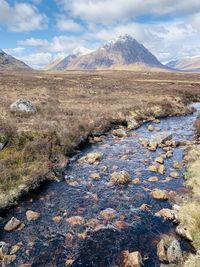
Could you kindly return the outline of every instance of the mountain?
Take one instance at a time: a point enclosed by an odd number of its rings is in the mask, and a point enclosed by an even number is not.
[[[78,48],[74,49],[73,54],[70,55],[64,58],[59,58],[55,60],[45,67],[45,70],[63,70],[67,69],[70,63],[76,58],[80,57],[84,55],[86,55],[92,52],[92,50],[90,50],[84,47],[76,47]]]
[[[64,59],[67,63],[65,68],[62,68],[62,70],[87,70],[110,69],[119,69],[142,70],[154,69],[165,70],[170,68],[162,65],[154,55],[146,49],[143,45],[139,43],[132,37],[128,35],[124,35],[126,36],[121,36],[115,40],[107,43],[101,47],[94,51],[85,55],[79,56],[74,57],[73,59],[68,57]]]
[[[9,55],[2,50],[0,50],[0,70],[30,70],[31,68],[23,62],[15,58],[10,55]]]
[[[173,68],[184,71],[193,72],[199,72],[200,70],[200,56],[196,56],[196,57],[185,58],[177,60],[171,61],[165,65],[171,68]]]

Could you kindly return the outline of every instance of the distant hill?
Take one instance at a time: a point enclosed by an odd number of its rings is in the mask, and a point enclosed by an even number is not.
[[[200,56],[196,56],[198,57],[185,58],[178,60],[170,61],[170,62],[166,64],[166,66],[179,70],[193,72],[199,72],[200,70]]]
[[[169,68],[161,64],[158,59],[141,44],[137,42],[134,38],[128,35],[120,37],[113,41],[111,41],[94,51],[85,55],[79,56],[75,55],[71,55],[56,64],[55,63],[51,69],[64,70],[90,70],[111,69],[145,70],[149,69],[168,70]]]
[[[15,58],[10,55],[9,55],[2,50],[0,50],[0,70],[30,70],[31,68],[23,62]]]

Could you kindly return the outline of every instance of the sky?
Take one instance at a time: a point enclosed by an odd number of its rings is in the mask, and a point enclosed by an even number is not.
[[[42,68],[57,58],[64,57],[74,52],[79,47],[84,47],[93,50],[110,40],[116,38],[121,35],[129,34],[151,51],[162,63],[186,57],[196,56],[200,55],[200,0],[126,0],[30,0],[26,1],[20,0],[0,0],[0,48],[6,52],[22,60],[34,68]]]

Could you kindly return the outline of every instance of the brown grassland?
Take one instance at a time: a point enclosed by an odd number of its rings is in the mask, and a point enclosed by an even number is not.
[[[44,179],[51,178],[58,168],[66,163],[68,154],[82,141],[93,133],[106,130],[113,124],[125,123],[130,117],[140,122],[150,116],[157,117],[171,115],[179,115],[187,112],[186,104],[200,99],[200,79],[198,74],[170,73],[144,73],[127,71],[71,72],[62,73],[56,72],[52,73],[35,71],[31,72],[8,73],[0,72],[0,142],[8,144],[0,153],[0,208],[12,203],[20,194],[35,186]],[[10,104],[20,98],[27,98],[37,107],[38,111],[35,115],[29,116],[22,114],[10,112]]]

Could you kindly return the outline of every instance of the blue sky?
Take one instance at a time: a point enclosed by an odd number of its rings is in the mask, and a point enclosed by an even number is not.
[[[120,0],[31,0],[27,1],[19,0],[0,0],[0,32],[1,36],[0,47],[12,55],[24,61],[35,68],[41,68],[53,60],[59,57],[64,57],[78,49],[82,51],[87,52],[120,35],[129,34],[142,43],[163,62],[184,57],[195,56],[200,55],[200,0],[192,0],[188,1],[184,0]]]

